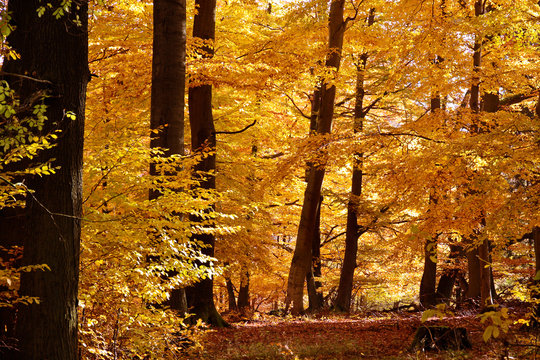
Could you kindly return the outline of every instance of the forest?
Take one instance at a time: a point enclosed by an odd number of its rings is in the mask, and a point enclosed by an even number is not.
[[[540,356],[540,72],[540,1],[532,0],[0,0],[0,360],[305,359],[534,359]]]

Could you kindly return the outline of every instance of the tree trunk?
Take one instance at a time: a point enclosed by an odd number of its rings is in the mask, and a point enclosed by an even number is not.
[[[20,351],[5,355],[6,359],[22,359],[27,360],[50,359],[60,360],[77,359],[78,353],[77,299],[79,270],[80,237],[82,209],[82,156],[86,86],[89,79],[88,54],[87,3],[73,4],[63,17],[55,19],[49,12],[38,18],[37,8],[44,4],[38,0],[10,0],[8,6],[15,29],[8,39],[9,43],[21,56],[20,60],[6,59],[2,70],[8,73],[26,75],[49,82],[40,82],[13,76],[8,79],[23,103],[40,91],[47,91],[50,96],[45,100],[47,120],[43,132],[61,131],[56,146],[42,153],[39,157],[40,162],[52,161],[52,165],[61,167],[53,175],[34,177],[26,179],[27,188],[34,190],[33,196],[28,195],[23,217],[18,220],[22,222],[23,230],[17,234],[15,242],[24,245],[22,265],[46,264],[51,271],[22,272],[19,296],[39,297],[41,303],[19,306],[15,331]],[[65,114],[69,111],[75,114],[74,121]]]
[[[215,151],[216,147],[216,137],[212,111],[212,84],[203,84],[189,88],[188,101],[190,118],[192,149],[193,153],[205,150],[210,150],[210,154],[205,154],[202,159],[194,168],[196,178],[199,182],[199,186],[204,189],[216,189],[215,181],[216,159]],[[195,317],[215,326],[225,326],[226,324],[217,311],[213,300],[213,278],[208,277],[186,289],[186,293],[190,312],[194,313]],[[216,0],[195,0],[196,13],[194,17],[193,32],[193,37],[213,42],[215,38],[215,14]],[[200,249],[203,254],[214,257],[215,236],[211,234],[194,234],[192,239],[206,245]],[[203,57],[212,57],[214,52],[214,44],[201,46],[198,50]],[[193,215],[189,219],[194,222],[199,222],[203,219]],[[196,175],[202,173],[205,175]]]
[[[491,270],[490,272],[491,264],[489,261],[489,246],[488,241],[489,240],[485,239],[480,246],[478,250],[479,256],[480,268],[480,277],[481,287],[480,289],[481,307],[484,308],[490,305],[493,305],[493,300],[491,290]]]
[[[248,271],[244,271],[246,272],[241,276],[239,292],[238,293],[238,307],[240,310],[249,308],[250,307],[249,296],[249,288],[250,276]]]
[[[150,126],[152,131],[150,145],[152,149],[165,149],[165,156],[178,155],[184,154],[185,59],[186,55],[185,49],[186,45],[186,0],[154,0],[153,17],[154,28],[153,35],[152,79],[151,100],[151,117]],[[171,292],[168,304],[171,308],[182,314],[187,312],[186,294],[184,288],[178,288]],[[161,196],[159,189],[149,189],[149,199],[154,200]],[[150,176],[160,175],[155,162],[150,162]],[[172,270],[170,275],[175,275]]]
[[[437,267],[437,236],[426,239],[424,246],[424,268],[420,286],[419,296],[421,305],[426,308],[436,305],[437,301],[436,283]],[[430,112],[435,115],[441,108],[440,95],[436,92],[432,94],[430,103],[431,107]],[[430,205],[437,205],[437,196],[435,195],[436,189],[432,189],[429,199]],[[435,61],[436,65],[441,61],[438,56]]]
[[[237,311],[238,309],[235,296],[234,287],[230,277],[226,277],[226,284],[228,296],[228,307],[229,311]]]
[[[484,239],[479,248],[480,273],[481,277],[481,306],[485,307],[493,305],[494,288],[490,250],[488,239]],[[482,98],[483,110],[487,113],[496,113],[499,107],[499,96],[497,92],[489,92],[483,94]],[[486,225],[485,215],[480,222],[483,229]],[[485,128],[489,129],[489,125]]]
[[[153,17],[154,21],[153,44],[151,104],[151,124],[152,136],[150,145],[152,149],[160,148],[165,150],[165,156],[184,155],[184,102],[185,86],[186,6],[185,0],[154,0]],[[153,188],[150,192],[150,199],[156,199],[162,194]],[[150,165],[150,175],[154,176],[159,174],[153,161]],[[159,131],[156,136],[155,131]]]
[[[467,251],[468,271],[468,287],[466,295],[467,298],[473,298],[477,299],[480,298],[480,291],[481,281],[480,268],[479,255],[478,248],[472,248]]]
[[[311,267],[306,277],[306,283],[308,295],[309,311],[314,311],[321,308],[323,303],[323,295],[317,291],[322,285],[319,281],[315,281],[315,277],[321,275],[320,248],[320,213],[323,197],[321,196],[317,205],[316,219],[313,231],[312,246],[312,262]],[[317,132],[321,99],[321,95],[320,86],[317,86],[312,96],[311,103],[310,129],[309,134],[311,136],[315,136]],[[305,180],[307,181],[309,177],[309,173],[313,167],[311,163],[307,163]]]
[[[468,295],[472,297],[480,296],[481,308],[492,304],[490,265],[489,260],[489,247],[488,240],[486,239],[475,249],[468,252],[469,266],[469,288]],[[476,36],[473,52],[473,73],[471,87],[470,107],[474,114],[471,133],[479,133],[484,131],[479,115],[480,107],[480,74],[482,55],[482,38]],[[489,110],[489,112],[495,112],[498,107],[498,96],[495,97],[485,93],[482,97],[484,110]],[[478,17],[485,13],[485,2],[482,0],[475,1],[475,16]],[[481,226],[480,233],[485,226],[485,216],[482,216],[479,226]]]
[[[298,314],[303,312],[303,295],[304,283],[306,276],[310,270],[312,255],[312,241],[318,203],[321,193],[321,188],[325,172],[324,164],[310,169],[308,176],[299,226],[297,239],[289,274],[286,300],[287,306],[292,302],[292,314]],[[325,65],[329,68],[333,68],[336,72],[339,70],[345,25],[343,18],[344,0],[333,0],[330,7],[329,20],[329,51]],[[334,108],[334,104],[336,89],[335,85],[330,85],[326,80],[321,87],[321,104],[317,130],[319,134],[328,134],[331,130]]]
[[[314,231],[314,235],[312,241],[312,263],[311,268],[306,278],[308,292],[309,306],[309,311],[315,311],[321,309],[323,304],[323,295],[320,289],[322,285],[319,279],[322,273],[320,254],[321,241],[320,232],[321,208],[323,197],[321,196],[319,200]]]
[[[535,275],[533,281],[533,290],[531,296],[532,299],[538,301],[540,300],[540,293],[539,289],[540,283],[539,279],[540,277],[540,227],[535,227],[532,232],[532,236],[534,245],[535,259]],[[535,303],[533,308],[532,321],[533,325],[537,327],[540,322],[540,303]]]
[[[436,292],[436,276],[437,264],[436,260],[437,252],[437,237],[426,239],[424,250],[424,256],[425,260],[423,273],[420,286],[420,302],[423,307],[426,308],[436,305],[437,301]]]
[[[340,275],[340,279],[335,306],[336,310],[350,312],[351,299],[354,279],[354,271],[357,265],[358,240],[361,234],[361,230],[358,224],[358,204],[362,193],[363,163],[363,153],[355,153],[353,157],[353,167],[351,191],[347,206],[347,218],[344,259]],[[357,76],[356,83],[355,105],[353,129],[354,134],[361,132],[366,113],[364,112],[363,105],[365,93],[364,84],[365,73],[368,57],[368,53],[364,52],[360,57],[356,72]],[[374,21],[374,9],[371,9],[368,18],[368,26],[372,25]]]
[[[440,277],[436,292],[437,302],[444,302],[448,303],[452,296],[453,290],[456,283],[459,279],[460,274],[458,269],[452,268],[450,269],[446,269]],[[449,259],[455,259],[461,257],[462,253],[462,249],[461,246],[455,245],[450,245],[450,252]],[[456,303],[458,303],[458,299],[456,299]]]

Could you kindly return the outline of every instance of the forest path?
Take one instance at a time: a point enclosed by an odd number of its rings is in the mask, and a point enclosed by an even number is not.
[[[499,359],[502,352],[501,342],[497,340],[486,343],[482,340],[483,326],[474,314],[458,316],[451,319],[451,323],[444,321],[438,324],[454,327],[466,327],[473,347],[470,351],[448,351],[441,353],[423,353],[409,350],[416,330],[421,325],[420,313],[376,313],[368,317],[356,318],[333,317],[314,319],[310,318],[292,319],[269,317],[265,319],[233,324],[230,328],[209,330],[202,338],[203,350],[199,349],[193,359],[223,360],[256,359],[262,360],[271,359],[310,359],[314,360],[379,359]]]

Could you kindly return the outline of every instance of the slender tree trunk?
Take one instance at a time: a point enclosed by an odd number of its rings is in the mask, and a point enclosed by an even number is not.
[[[469,266],[469,288],[468,295],[471,297],[480,295],[481,308],[492,304],[491,283],[489,256],[489,245],[486,239],[474,249],[471,249],[468,254]],[[473,74],[470,95],[470,107],[473,113],[473,123],[471,129],[472,133],[479,133],[484,131],[479,115],[480,111],[480,74],[482,55],[482,45],[483,39],[477,36],[475,40],[473,58]],[[482,97],[484,103],[488,100],[488,105],[484,104],[484,110],[488,109],[492,112],[496,111],[498,107],[498,95],[496,102],[493,96],[486,96],[486,94]],[[475,16],[478,17],[485,13],[485,2],[482,0],[475,1]],[[480,233],[485,226],[485,217],[483,216],[479,225],[481,228]]]
[[[192,149],[193,152],[200,152],[204,150],[209,150],[213,152],[206,154],[203,158],[194,168],[196,173],[205,173],[201,176],[195,175],[202,189],[216,189],[215,181],[216,159],[215,151],[216,147],[216,137],[212,111],[212,84],[204,84],[189,87],[188,101],[190,117]],[[186,289],[186,293],[190,312],[194,313],[195,317],[215,326],[225,326],[226,324],[217,311],[213,300],[213,278],[208,277]],[[196,12],[193,27],[193,38],[212,41],[211,45],[205,45],[198,50],[203,57],[212,57],[214,53],[215,25],[215,16],[216,0],[195,0]],[[192,238],[206,246],[200,249],[203,254],[214,257],[215,238],[214,234],[194,234]],[[194,222],[203,220],[196,216],[190,216],[190,220]]]
[[[419,296],[421,305],[426,308],[436,305],[437,301],[436,285],[437,265],[437,236],[426,239],[424,246],[424,268],[421,280]],[[441,102],[439,93],[434,93],[431,98],[431,108],[430,110],[432,114],[436,114],[441,108]],[[430,205],[437,205],[437,196],[433,194],[430,194]],[[436,63],[440,62],[439,57],[437,57]],[[433,188],[432,193],[438,190],[434,189]]]
[[[186,43],[186,0],[154,0],[153,17],[154,28],[153,37],[152,79],[151,102],[151,140],[150,145],[152,149],[160,148],[165,150],[165,156],[178,155],[184,154],[185,59],[186,55],[185,49]],[[187,312],[186,294],[183,288],[172,289],[168,305],[183,315]],[[161,196],[159,189],[149,189],[149,199],[154,200]],[[150,163],[150,176],[160,175],[155,162]]]
[[[540,280],[536,280],[540,278],[540,226],[536,226],[532,231],[532,235],[534,247],[535,257],[535,276],[533,282],[533,286],[540,286]],[[537,327],[540,322],[540,303],[534,305],[533,318],[533,322]],[[540,118],[540,92],[539,94],[535,108],[535,112],[538,118]],[[531,297],[540,301],[540,291],[536,290],[533,290]]]
[[[320,281],[315,279],[320,277],[322,273],[320,254],[321,241],[320,232],[321,208],[323,198],[321,195],[319,202],[316,216],[316,220],[312,245],[312,263],[311,268],[306,277],[309,303],[309,311],[315,311],[321,309],[323,304],[323,295],[319,288],[323,287]]]
[[[532,300],[540,301],[540,292],[538,288],[540,285],[540,280],[538,280],[540,277],[540,227],[535,227],[532,232],[532,236],[533,240],[535,256],[535,274],[533,282],[533,290],[531,296]],[[533,312],[532,317],[532,321],[535,327],[540,323],[540,303],[535,303]]]
[[[350,311],[352,293],[354,278],[354,273],[357,263],[358,240],[361,234],[361,230],[358,224],[358,204],[362,193],[363,163],[363,153],[355,153],[353,157],[353,163],[352,182],[350,195],[347,206],[347,218],[344,259],[340,275],[340,279],[335,306],[336,310],[347,312]],[[363,130],[363,125],[366,114],[363,107],[365,92],[364,83],[368,54],[365,52],[360,56],[356,71],[357,77],[356,81],[355,108],[354,113],[353,132],[356,134]],[[369,26],[373,25],[375,13],[373,7],[369,12],[367,24]]]
[[[311,270],[314,280],[314,295],[313,308],[314,310],[322,308],[323,304],[322,282],[321,281],[322,272],[321,249],[321,234],[320,230],[321,220],[321,209],[323,201],[323,196],[321,196],[319,200],[319,205],[317,210],[316,221],[316,231],[315,235],[313,239],[312,248],[312,270]]]
[[[21,351],[2,355],[6,359],[32,360],[51,359],[59,360],[78,359],[77,295],[79,274],[80,232],[80,218],[82,214],[82,164],[84,117],[86,86],[89,79],[88,54],[87,3],[72,4],[69,11],[61,19],[55,19],[49,12],[38,18],[37,8],[44,4],[37,0],[10,0],[8,6],[15,29],[8,39],[9,43],[21,56],[20,60],[6,59],[3,68],[5,72],[24,75],[30,74],[35,78],[49,81],[50,83],[38,82],[14,76],[7,79],[23,102],[28,100],[39,91],[46,91],[50,96],[45,101],[47,108],[44,132],[61,130],[56,146],[42,153],[38,161],[52,161],[52,166],[60,166],[54,175],[26,178],[26,185],[35,192],[28,196],[20,220],[23,227],[15,242],[24,245],[22,265],[46,264],[51,271],[35,271],[22,273],[19,296],[39,297],[41,303],[19,306],[15,333],[18,340],[17,348]],[[65,115],[69,110],[77,117],[73,120]],[[81,20],[77,26],[75,19]]]
[[[321,275],[320,248],[320,213],[323,197],[321,196],[317,205],[316,220],[314,225],[312,243],[312,262],[310,270],[306,276],[306,283],[308,295],[309,311],[315,311],[321,308],[323,303],[323,296],[318,290],[322,285],[320,281],[315,281],[315,277]],[[320,86],[317,86],[314,91],[311,101],[310,136],[315,136],[317,132],[317,128],[318,124],[320,107],[321,95]],[[313,167],[312,163],[307,163],[305,180],[307,181],[309,177],[309,173]],[[314,272],[318,271],[318,275]]]
[[[493,304],[493,296],[495,295],[491,259],[490,248],[488,239],[484,239],[479,248],[479,255],[481,282],[481,306],[486,307]],[[497,92],[489,92],[483,94],[482,98],[483,110],[487,113],[494,113],[498,111],[499,105],[499,96]],[[486,225],[486,220],[484,215],[481,222],[482,230]],[[489,123],[483,126],[489,129]]]
[[[493,305],[493,301],[491,289],[491,270],[490,272],[491,264],[489,261],[489,246],[488,241],[489,240],[485,239],[479,248],[479,260],[481,269],[480,273],[481,289],[481,306],[486,307],[490,305]]]
[[[420,286],[419,296],[421,305],[426,308],[436,305],[437,301],[436,283],[437,267],[437,258],[438,236],[435,236],[427,239],[424,245],[424,268]],[[436,115],[441,109],[441,98],[438,91],[434,90],[431,96],[430,105],[430,109],[431,113]],[[436,195],[437,189],[432,189],[429,199],[430,205],[436,205],[438,201],[438,196]],[[436,55],[434,62],[437,65],[442,62],[442,58]]]
[[[293,303],[292,314],[298,314],[303,312],[303,295],[304,283],[306,276],[310,270],[312,255],[312,242],[318,202],[321,194],[321,188],[325,172],[325,165],[319,165],[309,171],[299,226],[297,239],[289,274],[286,304]],[[337,71],[339,70],[345,25],[343,17],[344,0],[333,0],[330,7],[329,22],[329,51],[325,65]],[[318,125],[318,134],[330,134],[333,116],[336,87],[324,81],[321,90],[321,104]]]

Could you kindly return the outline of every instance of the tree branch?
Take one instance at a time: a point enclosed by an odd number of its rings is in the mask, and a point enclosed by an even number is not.
[[[292,103],[295,108],[299,111],[302,116],[308,119],[311,119],[311,117],[307,115],[299,108],[295,102],[292,97],[285,93],[284,94]]]
[[[539,91],[540,90],[537,90],[527,94],[517,94],[511,95],[500,100],[499,103],[499,109],[504,106],[508,106],[519,103],[534,97],[538,95]]]
[[[20,74],[12,73],[1,71],[0,72],[0,76],[9,76],[18,77],[24,79],[29,80],[40,83],[53,84],[51,81],[47,80],[39,79],[32,77]]]
[[[216,135],[219,134],[237,134],[241,133],[245,131],[256,124],[257,120],[255,119],[252,123],[243,128],[243,129],[235,131],[218,131],[212,133]]]
[[[416,137],[425,140],[432,141],[438,143],[445,143],[445,141],[433,139],[419,134],[402,132],[398,132],[384,133],[380,131],[380,128],[378,131],[378,135],[383,136],[407,136]]]

